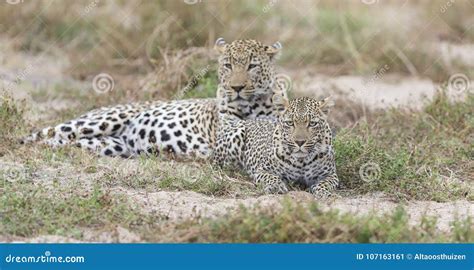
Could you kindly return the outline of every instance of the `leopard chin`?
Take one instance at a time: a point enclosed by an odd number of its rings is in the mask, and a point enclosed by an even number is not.
[[[299,159],[303,159],[307,157],[309,153],[301,151],[297,151],[295,152],[294,152],[290,155],[294,158]]]
[[[240,102],[239,103],[237,106],[238,108],[243,110],[244,109],[248,108],[250,105],[250,103],[248,101],[244,100],[236,100]]]
[[[229,102],[242,101],[250,102],[254,101],[257,96],[253,93],[251,94],[243,94],[245,95],[239,94],[235,94],[229,95],[229,99],[228,97]]]

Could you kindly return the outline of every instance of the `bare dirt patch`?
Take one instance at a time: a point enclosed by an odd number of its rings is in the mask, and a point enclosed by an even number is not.
[[[313,74],[310,70],[308,73],[300,72],[294,74],[294,87],[295,95],[326,96],[341,97],[355,102],[368,109],[409,108],[419,110],[435,97],[439,90],[440,84],[436,83],[429,79],[414,77],[403,77],[392,74],[388,75],[360,76],[342,76],[330,77],[319,74]],[[447,94],[453,100],[459,100],[464,98],[469,91],[473,91],[474,82],[470,81],[466,84],[471,87],[460,92],[447,86]]]

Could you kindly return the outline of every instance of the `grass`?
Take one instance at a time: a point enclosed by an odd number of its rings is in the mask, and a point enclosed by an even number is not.
[[[146,219],[126,201],[126,198],[110,194],[95,187],[91,192],[82,194],[75,191],[79,186],[67,188],[57,185],[51,190],[26,183],[21,184],[17,181],[13,184],[2,179],[2,188],[4,192],[0,197],[0,201],[2,205],[2,218],[0,230],[3,234],[8,234],[23,237],[48,234],[65,235],[72,237],[80,237],[80,233],[83,228],[97,229],[102,227],[122,225],[127,227],[156,221]]]
[[[169,234],[172,240],[177,240],[187,242],[234,242],[257,243],[292,243],[296,242],[311,243],[333,243],[337,242],[350,243],[377,243],[400,242],[471,242],[474,236],[472,232],[473,224],[470,218],[456,222],[451,232],[440,232],[436,230],[436,221],[425,216],[417,226],[408,226],[408,217],[403,207],[399,207],[392,212],[381,216],[371,214],[363,216],[355,216],[351,214],[340,214],[337,210],[323,211],[314,203],[307,205],[299,205],[286,201],[281,208],[276,211],[271,211],[259,208],[251,210],[243,207],[235,214],[216,219],[210,219],[202,221],[190,221],[173,226],[173,232]]]
[[[25,106],[24,102],[18,102],[13,99],[9,94],[5,93],[1,93],[0,98],[0,157],[4,155],[8,152],[12,150],[12,146],[15,146],[18,138],[19,134],[26,133],[27,127],[26,121],[24,121]]]
[[[140,157],[139,160],[114,160],[113,163],[117,166],[109,166],[105,169],[105,173],[96,181],[99,183],[106,184],[107,187],[122,186],[134,189],[142,189],[148,192],[155,192],[163,190],[172,191],[192,191],[211,196],[224,197],[243,197],[258,194],[252,184],[247,182],[242,175],[236,174],[227,176],[222,172],[214,170],[209,164],[199,161],[176,162],[172,160],[168,160],[155,157]],[[104,168],[98,167],[97,170],[104,170]],[[179,166],[179,170],[175,169]]]
[[[357,193],[364,193],[382,191],[402,200],[423,200],[446,201],[465,198],[472,201],[474,197],[472,186],[472,168],[474,124],[473,120],[474,96],[469,94],[465,101],[450,102],[444,93],[440,93],[422,112],[393,111],[372,116],[370,121],[362,121],[351,129],[340,131],[335,142],[337,168],[340,179],[347,188],[352,189]],[[368,174],[371,167],[375,168],[372,175],[368,175],[365,180],[360,176]]]
[[[168,221],[165,216],[144,213],[125,197],[95,185],[85,191],[80,182],[70,185],[55,184],[41,187],[23,179],[16,182],[1,181],[0,189],[4,191],[0,196],[2,206],[0,228],[1,233],[19,237],[30,237],[38,235],[59,235],[82,240],[86,231],[110,229],[120,226],[137,234],[145,241],[166,242],[331,242],[377,243],[382,242],[472,242],[474,238],[472,220],[468,218],[454,221],[450,232],[436,230],[436,219],[425,217],[415,226],[408,225],[408,216],[403,207],[398,207],[392,212],[382,215],[369,214],[363,215],[342,214],[334,210],[322,211],[316,203],[297,204],[285,199],[282,205],[275,208],[265,208],[257,206],[253,208],[242,207],[236,211],[217,218],[190,218],[178,221]]]

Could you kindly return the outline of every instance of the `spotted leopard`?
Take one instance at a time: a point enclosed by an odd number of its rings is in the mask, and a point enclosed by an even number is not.
[[[169,153],[180,155],[189,155],[194,154],[207,157],[215,142],[215,132],[221,115],[242,119],[253,119],[266,117],[275,118],[282,108],[273,104],[273,98],[277,96],[286,99],[287,95],[284,86],[276,82],[274,62],[282,47],[279,41],[272,46],[265,45],[255,40],[237,40],[231,43],[227,43],[221,38],[215,42],[215,49],[219,52],[218,69],[219,81],[216,98],[167,101],[160,101],[121,105],[94,110],[75,119],[52,127],[45,128],[25,138],[22,143],[37,141],[54,146],[74,144],[79,147],[96,151],[105,156],[122,156],[127,157],[146,153],[150,154]]]
[[[288,193],[288,184],[306,187],[318,198],[328,198],[337,187],[339,182],[336,172],[334,153],[332,142],[332,132],[326,119],[329,106],[329,98],[318,100],[306,97],[291,100],[285,110],[276,121],[260,119],[254,120],[239,120],[228,118],[222,120],[222,124],[219,128],[217,139],[216,148],[212,156],[213,162],[220,166],[238,165],[251,176],[257,185],[262,185],[266,193]]]

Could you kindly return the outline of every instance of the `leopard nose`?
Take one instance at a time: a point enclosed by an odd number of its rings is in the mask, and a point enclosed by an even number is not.
[[[306,141],[304,140],[299,140],[295,141],[296,144],[301,147],[301,146],[305,144]]]
[[[238,85],[240,86],[232,86],[230,87],[238,93],[245,87],[242,85]]]

